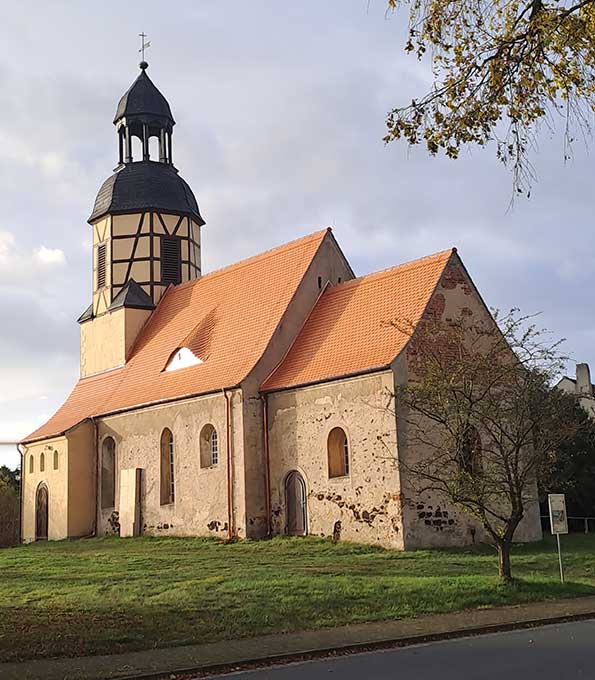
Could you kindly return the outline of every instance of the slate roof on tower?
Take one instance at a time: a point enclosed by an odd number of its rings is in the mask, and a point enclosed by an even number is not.
[[[122,214],[152,210],[175,214],[189,214],[201,226],[205,224],[200,212],[195,196],[189,186],[173,166],[153,161],[141,161],[127,164],[112,175],[103,183],[97,195],[92,213],[88,221],[94,222],[107,214]]]
[[[146,73],[146,69],[141,66],[141,72],[131,86],[120,99],[114,119],[114,124],[123,117],[136,116],[142,116],[157,117],[168,120],[172,125],[175,124],[171,110],[167,101]]]

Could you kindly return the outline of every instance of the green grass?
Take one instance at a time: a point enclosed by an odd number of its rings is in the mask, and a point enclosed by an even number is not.
[[[268,633],[330,626],[565,597],[595,595],[595,536],[574,535],[563,538],[567,583],[560,585],[555,543],[550,539],[538,544],[515,547],[513,554],[513,574],[517,579],[511,587],[498,584],[495,553],[489,548],[425,551],[405,553],[319,539],[279,539],[223,545],[212,540],[187,538],[93,539],[36,544],[0,550],[0,660],[106,653],[221,640]]]

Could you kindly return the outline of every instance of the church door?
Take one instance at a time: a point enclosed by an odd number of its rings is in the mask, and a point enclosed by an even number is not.
[[[46,486],[42,484],[37,491],[36,504],[36,540],[47,540],[48,536],[48,491]]]
[[[299,472],[293,471],[287,476],[285,485],[286,497],[287,527],[287,531],[288,535],[305,535],[307,532],[307,523],[306,519],[307,515],[306,492],[305,482]]]

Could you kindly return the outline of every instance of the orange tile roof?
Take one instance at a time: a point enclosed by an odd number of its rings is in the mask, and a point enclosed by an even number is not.
[[[314,256],[330,229],[326,229],[168,290],[139,336],[127,364],[122,368],[80,380],[64,404],[48,422],[27,437],[24,441],[31,441],[61,434],[87,418],[167,400],[205,393],[237,385],[246,377],[261,357]],[[187,346],[205,360],[202,364],[170,372],[163,371],[175,349]]]
[[[454,250],[440,252],[440,253],[330,287],[322,294],[285,358],[262,385],[262,390],[275,390],[317,382],[342,376],[353,375],[371,370],[387,367],[407,344],[408,336],[388,323],[392,321],[418,323]]]

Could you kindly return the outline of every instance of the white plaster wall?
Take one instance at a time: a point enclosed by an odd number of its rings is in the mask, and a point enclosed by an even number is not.
[[[26,449],[23,478],[23,497],[22,540],[26,542],[35,541],[36,516],[36,494],[39,486],[43,481],[48,487],[48,540],[59,540],[68,537],[68,508],[67,501],[68,479],[68,445],[65,437],[60,437],[28,445]],[[39,464],[41,451],[45,456],[45,471],[41,473]],[[58,451],[58,470],[54,470],[53,463],[54,451]],[[29,473],[31,456],[34,460],[34,474]]]

